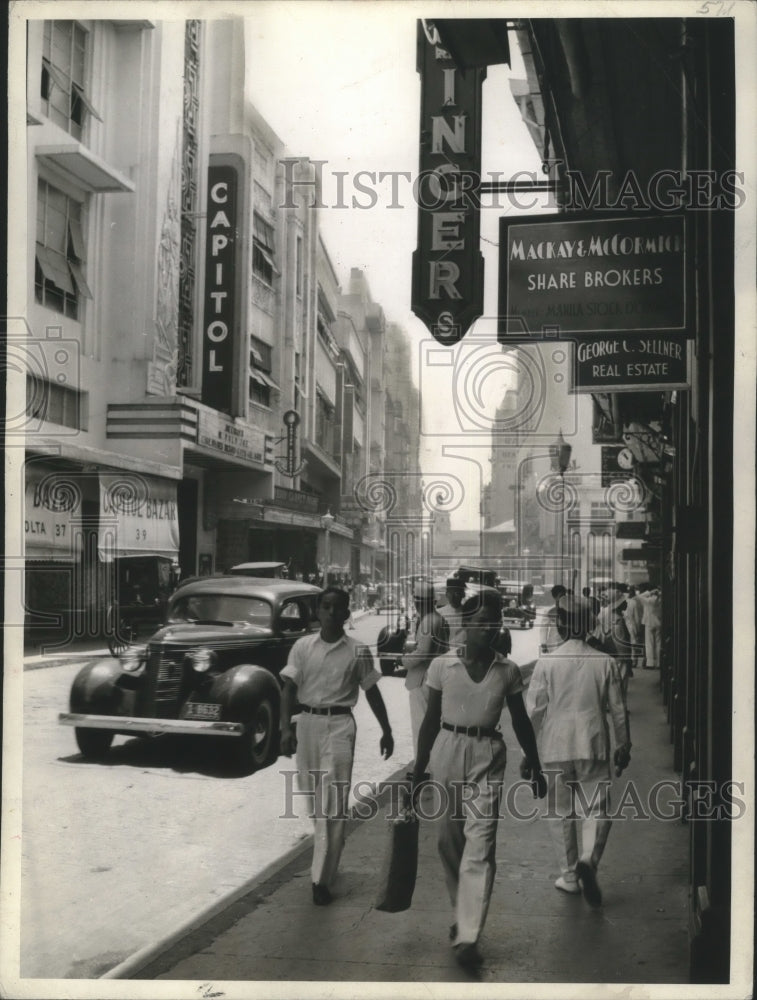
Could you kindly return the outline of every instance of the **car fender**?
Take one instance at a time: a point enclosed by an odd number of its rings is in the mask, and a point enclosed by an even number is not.
[[[269,697],[277,714],[280,706],[281,688],[275,676],[268,670],[254,664],[239,664],[213,679],[209,693],[209,700],[222,705],[222,720],[247,722],[251,719],[256,708],[264,698]]]
[[[69,701],[71,713],[118,714],[125,694],[117,683],[123,672],[120,663],[110,658],[97,660],[82,667],[77,674],[72,684]]]

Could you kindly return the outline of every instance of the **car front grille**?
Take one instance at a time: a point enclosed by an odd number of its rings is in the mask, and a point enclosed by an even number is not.
[[[146,701],[143,707],[144,714],[162,718],[175,717],[183,685],[183,662],[186,655],[186,649],[174,649],[161,645],[149,647],[147,665],[147,686],[144,693]]]

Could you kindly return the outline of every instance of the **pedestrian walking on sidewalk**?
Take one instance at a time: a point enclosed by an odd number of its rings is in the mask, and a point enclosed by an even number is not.
[[[645,669],[655,669],[659,667],[660,663],[661,629],[662,623],[661,596],[659,588],[644,592],[639,595],[644,608],[642,621],[645,629],[645,654],[646,658]]]
[[[634,587],[630,586],[628,591],[624,616],[633,650],[633,660],[635,668],[642,668],[644,660],[644,633],[643,616],[644,606]]]
[[[420,581],[415,584],[413,594],[414,603],[418,615],[415,632],[416,647],[413,651],[403,656],[402,664],[407,670],[405,685],[409,692],[409,701],[414,750],[418,754],[418,736],[428,702],[428,695],[425,683],[426,673],[433,659],[449,649],[449,629],[445,620],[435,608],[435,595],[433,585]]]
[[[602,594],[602,603],[592,635],[597,640],[598,648],[614,657],[618,667],[624,698],[626,693],[629,678],[633,676],[633,653],[630,636],[623,613],[626,606],[626,597],[617,591],[609,591]]]
[[[417,792],[429,762],[433,779],[443,787],[444,814],[438,821],[438,848],[455,919],[450,934],[460,965],[472,968],[483,961],[476,945],[485,923],[496,870],[495,847],[506,760],[506,748],[497,725],[506,702],[516,736],[530,763],[535,796],[544,797],[547,784],[542,774],[535,737],[522,699],[523,683],[517,664],[494,649],[501,626],[502,600],[496,592],[484,592],[465,601],[462,607],[464,646],[434,659],[427,674],[428,705],[420,731],[418,752],[413,775],[413,790]]]
[[[356,726],[352,711],[361,687],[381,728],[380,753],[387,759],[392,756],[394,745],[384,701],[376,685],[382,674],[375,670],[370,648],[345,634],[344,626],[350,614],[348,594],[339,588],[329,586],[318,596],[317,613],[321,627],[320,632],[300,638],[291,649],[287,665],[281,672],[284,683],[281,710],[281,753],[289,758],[296,749],[299,790],[312,796],[315,836],[311,871],[313,900],[318,906],[332,902],[331,887],[336,875],[345,838],[345,827],[355,748]],[[294,706],[299,699],[301,710],[295,739],[291,721]]]
[[[593,647],[586,641],[594,627],[593,608],[583,599],[567,595],[558,601],[558,626],[563,643],[538,659],[528,688],[527,708],[538,742],[548,783],[549,814],[557,817],[548,821],[561,872],[555,887],[570,894],[582,891],[589,905],[600,906],[602,898],[596,875],[611,825],[608,815],[608,793],[611,777],[610,744],[607,720],[608,712],[612,721],[616,746],[614,757],[616,777],[629,764],[631,746],[627,715],[617,665],[612,657]],[[531,762],[526,758],[521,765],[521,775],[526,778],[531,774]],[[579,829],[581,836],[580,852],[578,844]]]
[[[459,638],[458,634],[462,624],[462,606],[465,596],[465,584],[459,577],[453,576],[447,579],[445,594],[447,603],[438,609],[439,613],[446,621],[449,632],[449,647],[454,649]]]

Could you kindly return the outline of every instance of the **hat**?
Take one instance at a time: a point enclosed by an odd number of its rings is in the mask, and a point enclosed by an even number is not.
[[[465,582],[461,578],[456,576],[453,576],[446,579],[446,589],[458,589],[464,592],[465,588]]]
[[[422,581],[418,581],[414,583],[413,594],[414,600],[434,601],[435,597],[435,593],[433,585],[427,582]]]

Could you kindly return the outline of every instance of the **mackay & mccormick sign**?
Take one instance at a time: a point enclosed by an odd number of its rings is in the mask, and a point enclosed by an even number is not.
[[[536,337],[565,338],[607,334],[650,336],[662,333],[691,336],[687,309],[690,305],[685,220],[682,215],[638,216],[628,214],[609,217],[542,216],[528,221],[500,220],[499,340],[504,343]]]

